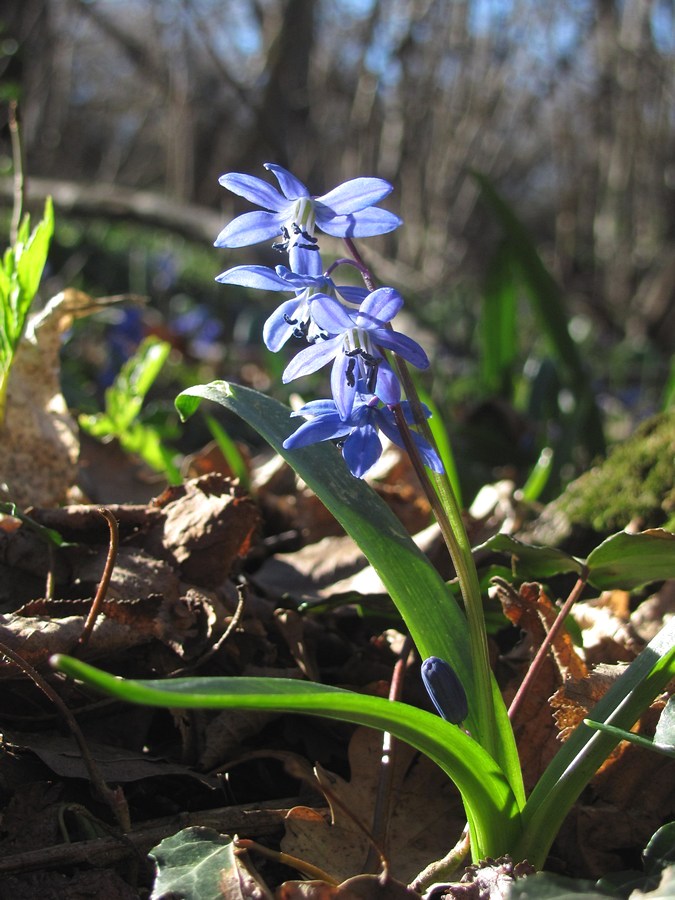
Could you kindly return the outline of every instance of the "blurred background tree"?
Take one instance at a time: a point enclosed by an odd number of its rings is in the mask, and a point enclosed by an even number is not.
[[[0,74],[4,96],[17,95],[22,113],[29,195],[37,204],[50,192],[59,212],[136,221],[208,247],[226,220],[246,206],[217,186],[220,173],[241,170],[264,177],[263,161],[285,164],[317,193],[360,173],[387,177],[396,187],[388,206],[404,217],[405,227],[365,248],[379,279],[401,287],[417,320],[433,329],[436,340],[453,357],[446,374],[458,383],[477,350],[480,295],[502,235],[470,171],[485,173],[525,223],[549,269],[562,287],[575,340],[602,370],[600,388],[617,393],[642,416],[657,404],[675,335],[675,103],[675,10],[671,0],[249,0],[5,0],[0,18]],[[206,280],[241,259],[237,254],[214,251],[197,265]],[[11,157],[6,129],[0,147],[0,170],[10,175]],[[536,328],[522,317],[515,327],[535,342]],[[258,248],[259,262],[277,262],[266,248]],[[4,202],[11,203],[11,181],[3,179]],[[470,398],[477,390],[471,378],[462,390]],[[89,231],[85,229],[77,248],[81,258]]]

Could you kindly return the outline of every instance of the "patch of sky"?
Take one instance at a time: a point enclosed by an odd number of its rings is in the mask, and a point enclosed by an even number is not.
[[[658,51],[664,53],[675,53],[675,10],[671,0],[662,0],[653,5],[651,16],[651,24],[652,38]]]

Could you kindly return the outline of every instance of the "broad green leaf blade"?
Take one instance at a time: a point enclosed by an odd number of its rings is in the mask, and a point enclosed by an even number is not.
[[[215,830],[203,827],[189,827],[167,838],[149,852],[157,867],[157,874],[150,900],[160,900],[167,897],[179,897],[183,900],[224,900],[222,888],[223,883],[228,884],[230,873],[236,877],[237,862],[231,837],[218,834]]]
[[[218,381],[185,389],[176,399],[176,406],[183,420],[192,414],[203,399],[215,401],[244,419],[289,463],[356,542],[378,574],[401,614],[422,659],[435,655],[447,661],[457,672],[469,699],[469,716],[465,726],[480,743],[482,735],[482,725],[475,713],[477,706],[467,633],[467,621],[438,572],[414,543],[394,514],[369,486],[349,473],[338,450],[328,442],[290,451],[283,449],[283,441],[295,429],[288,408],[274,400],[249,388]],[[507,776],[519,803],[524,803],[524,789],[517,750],[500,693],[493,684],[493,703],[499,724],[498,762]]]
[[[511,555],[514,573],[520,578],[532,580],[543,580],[558,574],[569,572],[574,572],[579,575],[583,572],[584,566],[580,560],[558,549],[535,545],[529,545],[517,539],[505,534],[497,534],[478,547],[474,548],[474,552],[489,550],[496,552],[503,552]]]
[[[564,818],[583,789],[619,741],[615,735],[593,730],[582,724],[574,732],[554,757],[530,795],[523,811],[523,835],[514,852],[514,858],[527,859],[535,866],[541,867]],[[633,662],[589,713],[592,720],[622,729],[629,730],[655,697],[675,674],[675,619],[671,619]]]
[[[623,589],[632,590],[650,583],[675,577],[675,534],[663,529],[652,529],[639,533],[620,532],[608,538],[591,552],[587,560],[590,582],[601,590]]]
[[[246,709],[317,715],[387,731],[427,755],[448,774],[462,794],[472,826],[472,851],[475,857],[498,856],[508,851],[518,834],[519,822],[518,804],[504,774],[492,757],[464,731],[432,714],[406,704],[315,683],[279,678],[184,678],[168,680],[137,681],[120,679],[70,657],[57,655],[52,661],[53,665],[70,676],[80,679],[106,693],[130,702],[161,707],[235,709]]]
[[[283,449],[282,442],[296,427],[287,407],[272,399],[247,388],[221,381],[189,388],[176,398],[176,407],[184,419],[194,412],[202,399],[213,400],[235,413],[254,427],[276,452],[284,457],[359,545],[380,577],[406,622],[422,658],[438,656],[447,660],[458,673],[471,702],[473,683],[468,647],[463,637],[466,632],[466,619],[440,576],[411,539],[400,522],[381,499],[362,481],[349,473],[338,450],[328,442],[290,451]],[[472,731],[479,725],[472,721],[467,727]]]

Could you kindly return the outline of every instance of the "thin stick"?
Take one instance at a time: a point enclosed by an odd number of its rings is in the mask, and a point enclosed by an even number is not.
[[[370,846],[369,853],[363,868],[364,872],[368,872],[380,861],[375,851],[375,846],[382,847],[386,852],[386,843],[394,770],[395,755],[398,741],[388,732],[384,732],[383,736],[380,771],[374,807],[371,831],[375,844]],[[390,701],[400,700],[402,693],[407,662],[413,648],[412,639],[408,636],[405,640],[394,667],[388,697]]]
[[[90,753],[85,739],[74,716],[68,707],[44,678],[24,659],[4,644],[0,643],[0,654],[4,655],[18,666],[48,698],[61,713],[78,745],[84,763],[93,786],[101,798],[110,808],[121,830],[125,833],[131,829],[130,816],[126,800],[121,788],[111,789],[105,782],[95,761]]]
[[[119,531],[117,521],[110,511],[104,507],[97,510],[107,521],[110,529],[110,539],[108,552],[104,568],[95,597],[90,608],[84,627],[77,644],[77,650],[81,651],[85,649],[88,643],[96,621],[107,593],[117,556],[119,541]]]
[[[316,880],[323,881],[332,886],[338,886],[339,881],[334,877],[320,868],[304,860],[280,851],[276,851],[250,839],[242,839],[236,838],[234,843],[237,850],[246,852],[253,851],[277,862],[296,869],[307,877]]]
[[[17,102],[12,100],[9,104],[9,127],[11,142],[14,174],[13,181],[13,207],[10,230],[10,239],[12,244],[16,244],[25,202],[24,160],[23,143],[17,112]]]
[[[509,718],[513,720],[521,706],[528,691],[539,673],[549,649],[553,644],[564,624],[565,619],[573,606],[578,600],[586,584],[589,572],[585,569],[580,576],[562,607],[539,648],[517,692],[512,701],[508,711]]]

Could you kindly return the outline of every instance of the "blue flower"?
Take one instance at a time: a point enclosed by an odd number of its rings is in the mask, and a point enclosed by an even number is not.
[[[368,294],[357,311],[347,309],[335,299],[327,296],[312,308],[312,316],[316,324],[327,337],[314,343],[297,354],[284,371],[282,378],[284,383],[316,371],[332,360],[331,391],[341,416],[345,419],[349,418],[356,395],[359,378],[365,382],[365,393],[374,394],[387,405],[394,405],[400,401],[400,384],[379,348],[388,348],[418,368],[428,368],[429,361],[423,349],[412,339],[387,327],[404,303],[399,293],[392,288],[382,287]]]
[[[246,213],[236,217],[222,230],[215,242],[216,247],[235,248],[254,244],[280,236],[282,240],[275,245],[278,249],[289,250],[290,268],[297,273],[318,275],[322,272],[315,229],[337,237],[364,237],[387,233],[398,227],[402,222],[397,216],[374,205],[390,193],[393,186],[383,179],[362,177],[345,182],[324,195],[313,197],[303,183],[281,166],[266,162],[265,167],[275,175],[282,193],[268,183],[256,177],[238,173],[229,173],[220,177],[219,182],[229,190],[262,207],[262,210]]]
[[[323,300],[336,297],[336,292],[349,302],[360,304],[369,292],[365,288],[354,286],[336,286],[329,276],[299,275],[282,266],[277,266],[276,271],[262,266],[237,266],[219,275],[216,280],[223,283],[275,291],[286,291],[295,293],[295,298],[284,302],[267,319],[263,328],[263,340],[270,351],[276,352],[293,336],[306,339],[311,343],[326,335],[314,321],[312,310]]]
[[[382,431],[394,444],[405,449],[393,412],[389,408],[380,406],[378,398],[359,394],[355,400],[349,416],[342,417],[333,399],[311,401],[291,415],[307,417],[308,421],[302,424],[282,445],[287,449],[295,449],[326,440],[337,440],[343,456],[352,474],[356,477],[363,477],[377,461],[382,451],[382,445],[377,431]],[[417,446],[425,464],[438,473],[443,471],[443,466],[437,454],[427,441],[416,432],[411,430],[412,437]],[[407,423],[414,424],[414,418],[408,402],[404,401],[401,407]]]

